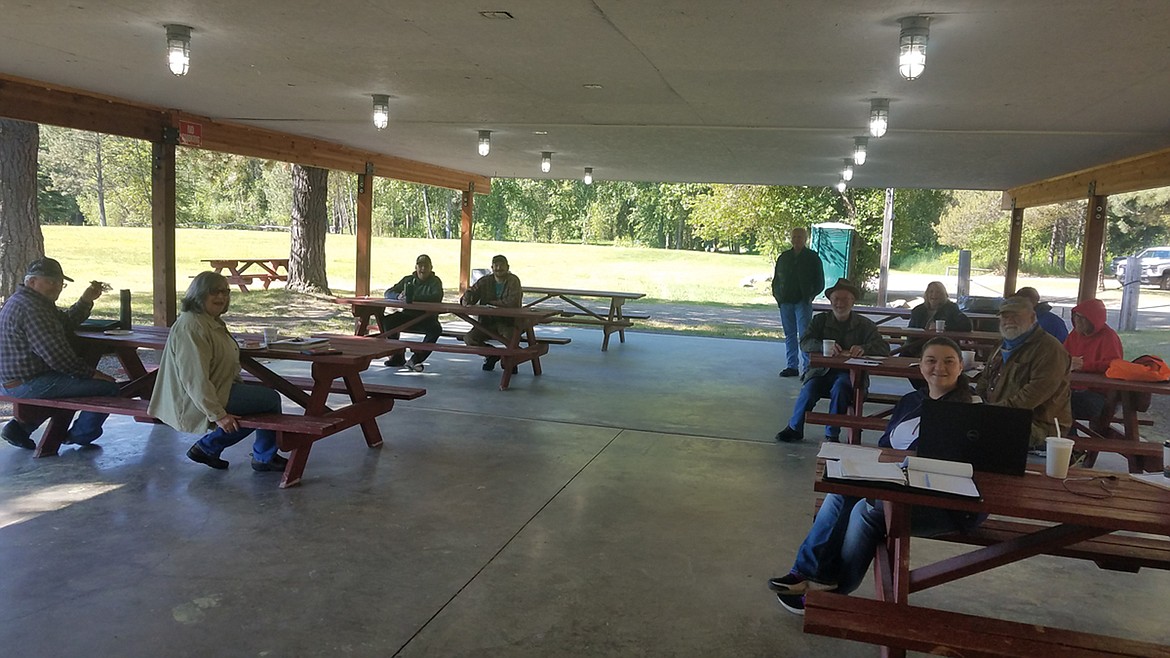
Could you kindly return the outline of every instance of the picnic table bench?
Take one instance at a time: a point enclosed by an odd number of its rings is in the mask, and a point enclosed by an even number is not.
[[[551,287],[524,286],[523,291],[526,295],[535,295],[536,299],[528,299],[523,303],[526,308],[557,303],[561,315],[549,321],[559,323],[575,324],[601,327],[603,331],[602,351],[607,351],[610,335],[617,332],[621,343],[625,343],[625,330],[631,326],[633,320],[650,319],[648,314],[629,314],[624,311],[624,304],[628,301],[644,298],[644,293],[587,290]],[[609,299],[609,306],[607,310],[596,310],[587,305],[582,299]]]
[[[210,269],[225,276],[229,284],[238,286],[243,293],[249,291],[247,286],[259,281],[265,290],[269,289],[270,284],[275,281],[288,281],[289,258],[250,258],[248,259],[205,259],[201,262],[209,263]]]

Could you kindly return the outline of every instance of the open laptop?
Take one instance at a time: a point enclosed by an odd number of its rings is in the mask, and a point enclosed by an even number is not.
[[[977,471],[1023,476],[1027,460],[1032,414],[1031,410],[983,404],[973,404],[928,400],[924,402],[921,416],[917,452],[918,456],[969,463]]]

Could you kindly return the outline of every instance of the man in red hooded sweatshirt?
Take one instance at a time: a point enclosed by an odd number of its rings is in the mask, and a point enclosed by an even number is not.
[[[1071,370],[1078,371],[1104,373],[1113,359],[1123,358],[1123,348],[1117,333],[1106,324],[1106,310],[1102,301],[1095,299],[1090,299],[1082,302],[1072,309],[1073,330],[1063,343],[1071,358]],[[1104,393],[1087,389],[1072,389],[1070,399],[1072,415],[1074,419],[1093,419],[1100,415],[1105,405]]]

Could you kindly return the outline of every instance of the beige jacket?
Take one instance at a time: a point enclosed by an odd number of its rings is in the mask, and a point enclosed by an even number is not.
[[[190,433],[205,433],[217,420],[226,414],[225,408],[233,383],[240,381],[239,348],[223,321],[204,313],[188,311],[181,313],[171,330],[163,351],[156,381],[149,406],[150,413],[175,429]]]
[[[1003,363],[1001,350],[997,349],[988,362],[987,368],[977,383],[976,393],[990,404],[1034,410],[1031,432],[1031,447],[1043,445],[1046,436],[1055,435],[1054,418],[1060,421],[1062,431],[1071,425],[1069,374],[1070,357],[1059,341],[1037,326],[1030,336],[1014,350],[1007,363]]]

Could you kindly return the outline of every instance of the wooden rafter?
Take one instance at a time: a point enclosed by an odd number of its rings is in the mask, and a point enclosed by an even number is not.
[[[1034,207],[1069,201],[1085,199],[1092,195],[1107,196],[1127,192],[1170,186],[1170,148],[1125,159],[1010,189],[1003,193],[1003,209],[1010,209],[1013,205],[1017,208]]]

